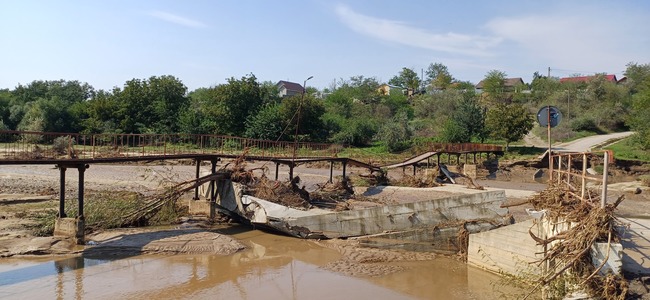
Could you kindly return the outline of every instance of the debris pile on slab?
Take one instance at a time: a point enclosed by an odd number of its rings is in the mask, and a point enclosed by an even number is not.
[[[623,201],[624,197],[622,196],[612,203],[607,204],[604,208],[600,207],[600,198],[594,191],[587,191],[586,198],[592,201],[584,201],[563,186],[552,185],[530,200],[536,210],[546,210],[546,216],[553,221],[564,221],[572,223],[572,227],[554,236],[545,239],[529,232],[538,245],[544,245],[549,248],[545,256],[538,262],[538,266],[548,265],[553,266],[540,279],[538,287],[551,284],[563,275],[568,274],[578,277],[580,286],[584,287],[591,296],[600,299],[624,299],[628,288],[626,280],[617,274],[600,275],[599,272],[603,265],[596,267],[592,264],[591,251],[592,245],[597,242],[610,244],[620,240],[617,232],[614,228],[617,221],[614,215],[615,208]]]
[[[419,188],[434,187],[440,186],[439,179],[440,173],[434,169],[430,169],[425,172],[421,172],[413,176],[404,174],[401,179],[391,179],[390,184],[396,186],[415,187]]]
[[[263,168],[248,169],[243,155],[232,161],[232,166],[225,171],[230,173],[230,179],[234,182],[242,184],[246,186],[245,193],[250,195],[292,208],[301,209],[305,210],[313,207],[317,207],[337,210],[343,210],[348,209],[347,200],[355,198],[353,189],[347,180],[319,185],[319,189],[310,193],[306,190],[304,185],[300,186],[301,181],[300,177],[296,176],[289,181],[283,182],[269,179],[265,174],[267,168]],[[259,176],[254,175],[254,170],[261,170],[262,174]]]

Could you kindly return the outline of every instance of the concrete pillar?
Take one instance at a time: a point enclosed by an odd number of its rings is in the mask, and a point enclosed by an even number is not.
[[[61,236],[70,237],[74,238],[77,244],[84,244],[84,232],[85,222],[83,219],[73,218],[57,218],[55,221],[54,232],[54,236]]]

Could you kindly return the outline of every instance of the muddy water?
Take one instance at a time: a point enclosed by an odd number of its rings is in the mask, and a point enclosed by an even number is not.
[[[238,239],[248,246],[247,250],[228,256],[200,255],[177,255],[173,256],[143,255],[128,257],[105,257],[100,259],[79,257],[40,259],[0,259],[0,299],[179,299],[183,298],[256,299],[470,299],[499,299],[499,294],[493,291],[491,283],[499,280],[496,276],[467,266],[460,262],[445,258],[439,258],[432,261],[391,263],[404,267],[404,271],[376,277],[350,277],[326,270],[320,267],[341,258],[337,251],[325,248],[308,241],[239,228],[239,232],[231,232],[232,236]]]

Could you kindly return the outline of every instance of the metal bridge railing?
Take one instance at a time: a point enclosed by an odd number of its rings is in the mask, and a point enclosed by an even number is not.
[[[250,156],[255,156],[285,158],[294,156],[303,157],[330,157],[335,156],[342,150],[342,146],[334,144],[260,140],[237,137],[216,135],[177,134],[92,134],[10,131],[0,131],[0,160],[73,159],[89,159],[155,156],[160,157],[183,154],[223,154],[240,155],[246,153]]]
[[[338,157],[345,146],[334,144],[262,140],[228,136],[216,135],[181,134],[89,134],[0,130],[0,160],[34,160],[99,159],[149,157],[162,157],[174,155],[215,154],[241,155],[245,153],[249,156],[272,158],[285,158],[300,157],[304,158],[323,157]],[[425,143],[415,146],[420,151],[434,151],[450,153],[489,152],[502,151],[501,146],[472,143],[452,144],[436,143]]]

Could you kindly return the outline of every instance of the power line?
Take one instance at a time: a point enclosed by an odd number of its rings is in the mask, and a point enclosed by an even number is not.
[[[558,68],[550,68],[552,71],[557,72],[563,74],[569,75],[578,74],[583,74],[587,75],[592,74],[604,73],[611,74],[607,72],[583,71],[579,70],[560,69]]]

